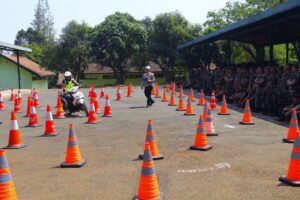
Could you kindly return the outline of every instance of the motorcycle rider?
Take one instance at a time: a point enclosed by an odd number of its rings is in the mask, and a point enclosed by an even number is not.
[[[61,97],[65,99],[67,104],[70,105],[72,104],[73,100],[73,96],[69,94],[69,93],[73,87],[78,86],[80,87],[82,85],[76,81],[72,76],[72,73],[70,71],[66,71],[64,74],[64,78],[65,78],[63,81],[64,88],[64,92]],[[67,115],[71,115],[73,113],[70,111],[68,111]],[[87,115],[88,115],[87,111],[86,114]]]
[[[72,77],[72,73],[70,71],[66,71],[64,74],[64,78],[65,78],[63,81],[64,88],[65,92],[70,92],[71,89],[76,86],[80,86],[80,84]]]

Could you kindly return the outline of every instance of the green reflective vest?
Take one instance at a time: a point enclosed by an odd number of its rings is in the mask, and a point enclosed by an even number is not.
[[[68,92],[76,85],[72,82],[74,81],[68,81],[66,84],[65,88],[66,92]]]

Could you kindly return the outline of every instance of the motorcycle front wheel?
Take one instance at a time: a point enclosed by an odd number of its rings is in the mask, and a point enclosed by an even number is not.
[[[80,110],[81,110],[85,112],[87,117],[88,117],[89,113],[87,107],[85,103],[84,103],[80,105]]]

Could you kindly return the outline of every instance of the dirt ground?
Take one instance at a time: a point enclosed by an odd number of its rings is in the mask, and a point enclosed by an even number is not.
[[[144,108],[145,98],[140,88],[134,88],[133,97],[129,98],[124,97],[124,101],[120,102],[115,101],[116,88],[107,88],[106,92],[110,95],[113,114],[113,118],[104,118],[98,115],[101,123],[94,125],[84,124],[86,117],[59,119],[55,119],[56,127],[60,135],[52,138],[45,138],[39,137],[44,131],[44,127],[32,128],[24,128],[28,123],[28,118],[23,117],[26,110],[26,95],[23,96],[23,113],[18,114],[18,120],[24,143],[29,146],[19,150],[7,150],[7,156],[19,198],[25,200],[53,200],[62,199],[85,200],[107,199],[118,200],[132,199],[137,191],[142,161],[136,160],[138,154],[143,153],[143,148],[148,119],[152,118],[160,152],[165,156],[164,160],[155,161],[155,166],[163,199],[174,200],[194,200],[205,199],[216,200],[265,199],[292,200],[300,197],[300,189],[280,184],[277,178],[281,175],[286,175],[291,153],[292,144],[285,144],[280,142],[287,132],[287,128],[258,118],[254,118],[256,124],[252,126],[243,126],[238,124],[243,114],[232,110],[230,116],[217,116],[217,110],[213,112],[215,127],[220,136],[214,137],[209,137],[209,142],[213,147],[212,151],[203,152],[187,150],[193,144],[194,136],[197,128],[198,114],[202,112],[203,107],[193,104],[197,116],[184,116],[182,112],[175,111],[176,107],[171,107],[157,99],[155,104],[150,108]],[[84,167],[76,169],[63,169],[58,166],[64,161],[68,136],[68,126],[69,122],[74,122],[76,132],[82,155],[88,162]],[[1,148],[7,145],[12,104],[6,100],[5,102],[8,109],[0,112],[0,144]],[[44,125],[45,105],[50,104],[55,112],[57,90],[39,91],[40,102],[43,107],[37,109],[41,124]],[[102,111],[105,102],[100,101]],[[126,88],[122,88],[125,97]],[[86,95],[88,90],[84,90]]]

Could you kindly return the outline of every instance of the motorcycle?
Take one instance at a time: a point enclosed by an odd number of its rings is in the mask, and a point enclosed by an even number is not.
[[[86,105],[84,101],[84,94],[80,91],[79,90],[79,86],[75,86],[68,92],[64,92],[60,95],[63,104],[63,108],[67,115],[71,115],[76,112],[84,111],[87,117],[88,115],[88,110]]]

